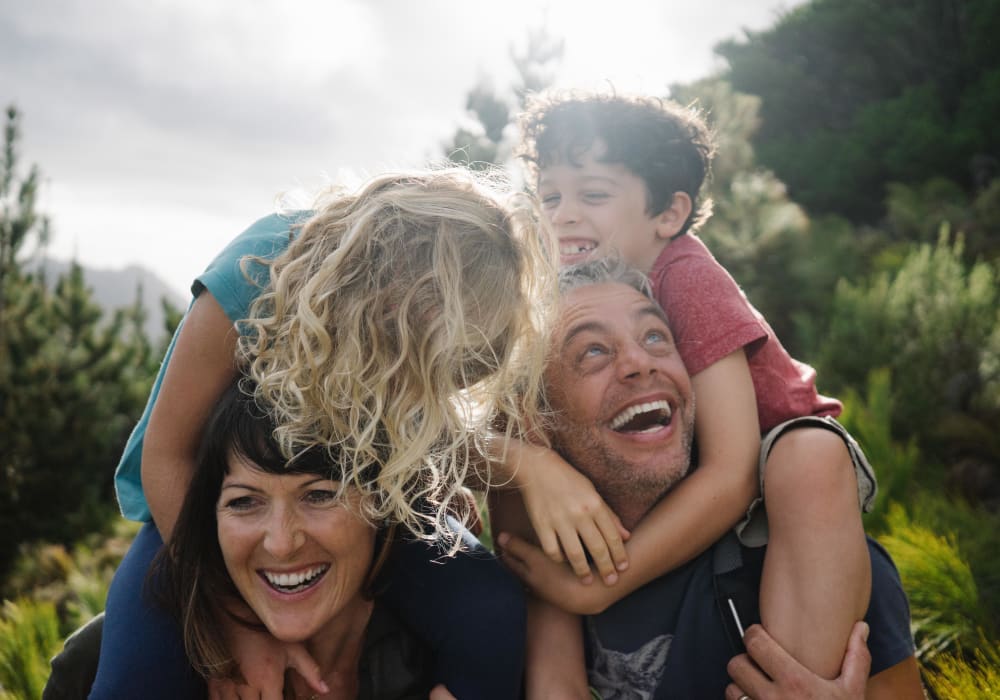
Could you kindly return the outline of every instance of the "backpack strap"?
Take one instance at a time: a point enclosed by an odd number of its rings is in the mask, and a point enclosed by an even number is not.
[[[718,611],[733,653],[737,655],[746,652],[742,641],[743,631],[752,624],[760,622],[759,603],[759,587],[763,561],[763,548],[749,549],[741,544],[734,532],[730,531],[713,548],[713,583]]]

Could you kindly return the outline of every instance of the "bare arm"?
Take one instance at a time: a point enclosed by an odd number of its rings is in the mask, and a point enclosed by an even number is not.
[[[528,700],[539,698],[585,698],[589,695],[584,655],[583,634],[580,618],[548,602],[529,589],[526,646],[525,693]],[[534,540],[532,528],[523,502],[518,492],[494,490],[489,493],[490,517],[495,531],[516,532],[521,536]],[[540,554],[548,566],[553,566],[581,585],[565,564],[556,564]],[[504,552],[503,560],[517,573],[517,560],[509,558]],[[500,537],[505,542],[510,541],[510,534]]]
[[[589,479],[549,448],[512,439],[508,443],[505,463],[499,465],[501,474],[508,476],[510,488],[519,490],[530,528],[523,533],[536,540],[554,562],[567,561],[578,576],[588,583],[592,580],[591,561],[601,577],[611,583],[617,580],[617,573],[628,566],[624,542],[629,536],[617,515],[603,500]]]
[[[711,365],[692,378],[696,404],[696,435],[699,451],[698,467],[685,478],[642,519],[626,545],[630,566],[622,575],[620,584],[612,588],[618,600],[633,590],[677,567],[706,550],[739,521],[758,491],[758,464],[760,433],[755,394],[745,353],[740,349]]]
[[[144,438],[142,461],[142,478],[144,491],[156,524],[165,542],[170,537],[190,482],[204,426],[219,397],[237,375],[235,356],[237,333],[232,322],[212,295],[206,290],[196,300],[186,316],[167,368]],[[232,621],[223,622],[230,648],[249,685],[215,679],[210,685],[211,698],[228,698],[245,691],[265,697],[280,697],[286,668],[295,668],[317,692],[326,692],[318,667],[302,645],[280,643],[265,632],[258,632]]]
[[[760,625],[751,626],[744,637],[747,653],[733,658],[726,668],[733,682],[726,688],[725,700],[737,700],[743,697],[751,697],[757,700],[780,700],[784,699],[807,700],[863,700],[866,696],[866,687],[871,661],[871,657],[866,645],[868,634],[867,623],[856,623],[851,634],[839,677],[831,680],[820,677],[799,663],[770,637]],[[894,695],[889,697],[911,697]]]
[[[627,540],[628,568],[618,571],[615,585],[593,585],[585,578],[576,580],[558,567],[546,565],[528,545],[515,542],[518,561],[514,571],[531,585],[536,595],[577,614],[597,614],[640,587],[705,551],[739,520],[758,490],[757,465],[760,440],[755,396],[744,353],[740,350],[715,363],[693,378],[697,406],[696,429],[701,454],[698,469],[683,479],[638,525]],[[500,533],[503,527],[494,527],[494,532]]]
[[[235,354],[237,335],[232,322],[212,295],[206,291],[197,298],[185,318],[151,415],[144,439],[141,468],[143,489],[155,522],[165,542],[169,539],[191,478],[203,427],[213,407],[224,390],[236,376]]]

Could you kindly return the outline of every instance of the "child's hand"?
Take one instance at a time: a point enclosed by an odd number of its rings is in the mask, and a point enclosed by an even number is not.
[[[610,509],[597,492],[590,481],[551,449],[533,445],[523,445],[524,453],[522,461],[530,461],[526,476],[521,477],[522,495],[525,507],[542,549],[556,563],[567,561],[584,584],[592,583],[592,572],[586,556],[588,552],[600,576],[609,586],[617,581],[617,572],[627,568],[628,562],[623,540],[627,540],[630,534],[622,525],[617,515]]]
[[[597,615],[621,597],[614,594],[617,589],[604,586],[586,585],[564,564],[553,562],[537,547],[518,537],[505,533],[498,533],[497,540],[503,551],[502,560],[528,587],[533,595],[567,612],[579,615]]]
[[[286,669],[295,669],[314,691],[321,694],[330,692],[322,678],[318,665],[302,644],[291,644],[278,641],[265,631],[254,630],[228,619],[224,624],[227,645],[239,667],[242,682],[231,679],[213,679],[209,681],[209,700],[229,700],[237,698],[253,697],[265,700],[282,700]]]

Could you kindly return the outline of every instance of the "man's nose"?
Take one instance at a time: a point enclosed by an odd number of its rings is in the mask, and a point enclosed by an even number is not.
[[[619,347],[617,360],[619,378],[623,380],[631,379],[649,375],[656,372],[655,358],[649,353],[646,347],[637,341],[631,341]]]

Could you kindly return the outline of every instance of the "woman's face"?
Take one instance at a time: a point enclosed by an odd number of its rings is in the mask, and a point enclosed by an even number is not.
[[[373,558],[375,530],[336,499],[337,483],[313,474],[270,474],[252,467],[243,458],[230,454],[229,471],[224,480],[217,507],[217,533],[226,568],[237,589],[274,637],[283,641],[303,641],[312,637],[337,615],[363,599],[361,590]]]

